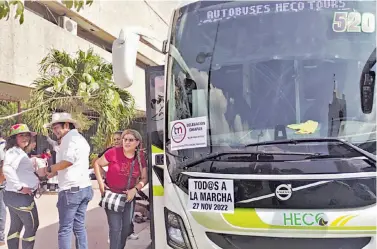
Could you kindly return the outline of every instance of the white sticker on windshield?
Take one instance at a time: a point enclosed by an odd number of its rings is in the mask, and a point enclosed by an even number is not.
[[[171,150],[177,150],[193,148],[206,147],[207,145],[207,117],[196,117],[198,118],[193,118],[181,120],[177,120],[170,123],[171,146]]]
[[[187,207],[189,211],[206,212],[231,213],[234,213],[234,184],[233,180],[213,179],[189,179],[189,192],[188,207]]]

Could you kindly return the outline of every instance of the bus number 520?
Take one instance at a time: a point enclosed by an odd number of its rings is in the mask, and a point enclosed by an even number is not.
[[[334,32],[360,32],[371,33],[375,32],[375,28],[376,24],[375,16],[373,13],[365,12],[367,13],[351,12],[335,12],[334,15],[333,21],[332,28]]]

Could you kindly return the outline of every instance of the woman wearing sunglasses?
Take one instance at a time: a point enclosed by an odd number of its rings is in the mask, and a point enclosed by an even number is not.
[[[7,181],[4,194],[4,201],[9,210],[11,223],[7,239],[7,244],[9,249],[18,249],[21,230],[25,228],[22,240],[22,248],[32,249],[34,247],[35,239],[35,235],[39,225],[39,219],[36,204],[34,201],[34,194],[39,185],[39,179],[35,173],[35,169],[32,162],[27,153],[28,146],[30,145],[31,137],[37,135],[30,131],[27,125],[23,124],[16,124],[11,127],[10,135],[7,141],[5,149],[6,150],[5,155],[3,169],[4,174]]]
[[[108,219],[110,243],[110,249],[124,249],[128,235],[130,234],[135,203],[134,198],[138,191],[146,185],[147,181],[147,171],[145,158],[141,148],[142,138],[139,132],[135,130],[126,130],[121,134],[122,146],[112,148],[105,152],[94,164],[94,170],[102,197],[100,204],[105,210]],[[108,170],[106,174],[106,185],[102,180],[100,167],[104,167],[108,165]]]

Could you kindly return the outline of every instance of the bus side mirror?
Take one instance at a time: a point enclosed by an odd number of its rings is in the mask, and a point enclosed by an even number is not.
[[[133,84],[133,80],[136,63],[138,49],[140,38],[138,34],[131,32],[125,33],[122,29],[119,36],[113,43],[112,46],[112,57],[113,73],[114,81],[117,86],[121,88],[128,88]]]
[[[374,96],[375,82],[375,78],[376,76],[374,71],[370,71],[366,73],[363,73],[360,82],[360,88],[361,106],[363,113],[368,114],[372,112],[373,108]]]

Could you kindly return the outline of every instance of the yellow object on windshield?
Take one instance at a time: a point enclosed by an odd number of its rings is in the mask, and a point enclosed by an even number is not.
[[[304,123],[287,125],[287,127],[291,129],[296,130],[295,134],[311,134],[315,132],[317,130],[318,126],[318,122],[310,120],[309,120],[305,122]]]

